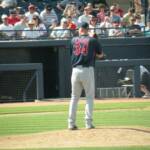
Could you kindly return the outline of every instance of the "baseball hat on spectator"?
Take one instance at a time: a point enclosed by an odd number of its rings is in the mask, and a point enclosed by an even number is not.
[[[3,14],[1,17],[2,20],[8,17],[6,14]]]
[[[50,10],[49,11],[52,9],[52,6],[48,4],[45,6],[46,10]]]
[[[31,4],[28,6],[28,9],[35,9],[35,5]]]
[[[89,29],[87,28],[89,28],[89,24],[87,22],[83,22],[79,24],[79,28]]]

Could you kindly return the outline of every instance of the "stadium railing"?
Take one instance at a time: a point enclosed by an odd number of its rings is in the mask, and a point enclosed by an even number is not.
[[[63,39],[65,38],[61,36],[60,38],[59,36],[55,38],[56,37],[51,37],[51,35],[52,31],[66,31],[70,32],[69,35],[70,36],[65,37],[66,38],[65,39],[69,39],[73,37],[78,35],[78,29],[74,30],[66,29],[52,29],[54,30],[27,30],[24,32],[39,32],[39,36],[35,37],[34,36],[29,38],[27,37],[24,37],[20,35],[18,35],[18,32],[22,32],[22,30],[1,30],[0,33],[0,40],[25,40],[23,39],[27,40],[30,39],[29,40],[33,39],[35,40],[44,39],[42,40],[47,39],[51,39],[55,40],[55,39],[59,40]],[[129,35],[128,32],[128,27],[120,27],[116,29],[123,31],[123,35],[121,36],[109,36],[108,32],[109,32],[110,29],[115,29],[113,28],[94,28],[96,29],[90,28],[90,30],[95,30],[93,31],[100,30],[100,33],[95,33],[98,39],[99,38],[124,38],[133,37],[131,38],[140,37],[150,37],[150,29],[147,29],[144,27],[143,26],[140,33],[136,33],[133,35]],[[45,34],[41,35],[40,36],[40,32],[45,32]],[[11,36],[7,35],[7,33],[10,34],[11,32]]]

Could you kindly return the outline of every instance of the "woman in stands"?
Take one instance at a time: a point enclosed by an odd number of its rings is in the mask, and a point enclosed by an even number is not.
[[[33,22],[34,20],[36,31],[37,29],[41,37],[48,35],[47,34],[46,26],[45,26],[43,22],[42,24],[41,18],[40,20],[39,16],[35,16],[37,15],[33,16]]]
[[[76,24],[77,26],[77,21],[80,14],[80,13],[77,7],[73,4],[68,4],[64,10],[63,13],[63,17],[68,18],[70,15],[72,19],[72,22]]]
[[[92,16],[91,21],[90,19],[89,30],[89,34],[91,37],[100,36],[101,32],[100,26],[97,22],[98,20],[96,16]]]

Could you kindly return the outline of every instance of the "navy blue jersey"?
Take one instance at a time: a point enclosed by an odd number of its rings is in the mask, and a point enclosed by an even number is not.
[[[85,67],[94,66],[95,62],[95,58],[96,54],[100,54],[102,53],[102,49],[101,45],[97,39],[90,37],[86,35],[81,35],[83,36],[73,38],[71,42],[71,54],[72,58],[71,56],[72,67],[77,67],[75,66],[81,65]]]

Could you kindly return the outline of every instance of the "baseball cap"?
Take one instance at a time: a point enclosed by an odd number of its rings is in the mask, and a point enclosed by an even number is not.
[[[86,22],[82,22],[79,24],[79,28],[89,29],[87,28],[89,28],[89,24]]]
[[[48,10],[51,10],[52,8],[52,6],[48,4],[44,7]]]
[[[35,9],[35,5],[31,4],[28,6],[28,9]]]

